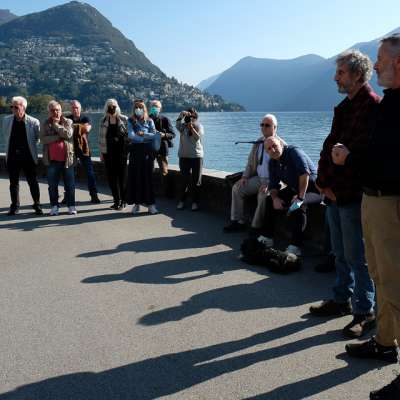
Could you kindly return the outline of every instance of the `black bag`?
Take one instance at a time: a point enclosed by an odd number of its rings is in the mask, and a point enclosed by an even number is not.
[[[283,274],[288,274],[297,271],[301,268],[301,258],[289,253],[275,249],[266,247],[263,243],[259,242],[256,238],[248,238],[243,241],[241,245],[242,260],[248,264],[252,265],[265,266],[272,272]]]

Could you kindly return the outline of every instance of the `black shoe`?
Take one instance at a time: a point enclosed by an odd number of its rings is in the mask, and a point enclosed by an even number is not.
[[[98,194],[94,192],[93,194],[92,192],[91,196],[90,194],[91,200],[90,199],[91,203],[96,204],[100,204],[101,202],[99,198],[98,199]]]
[[[125,209],[126,207],[126,202],[121,201],[118,205],[116,209],[115,207],[116,210],[121,211]]]
[[[316,306],[311,306],[309,310],[311,314],[316,316],[327,317],[339,317],[351,314],[352,312],[352,307],[350,302],[342,303],[338,303],[333,300],[326,300],[328,301],[323,301],[320,305]]]
[[[358,315],[354,315],[353,321],[344,327],[342,332],[345,337],[352,338],[359,338],[371,330],[376,327],[376,319],[374,313],[368,313],[370,314]]]
[[[10,208],[8,212],[7,213],[8,216],[12,216],[18,214],[19,210],[19,207],[11,206],[10,207]]]
[[[246,228],[245,224],[241,223],[240,223],[237,221],[230,221],[230,223],[226,225],[223,229],[223,231],[227,233],[232,232],[237,232],[245,230]]]
[[[397,351],[395,346],[383,346],[376,342],[374,338],[372,338],[368,341],[360,344],[347,344],[345,347],[347,354],[352,357],[359,358],[370,358],[379,360],[384,361],[390,363],[397,363]]]
[[[335,256],[331,254],[330,254],[326,257],[325,261],[315,266],[314,269],[316,272],[323,273],[327,273],[335,271]]]
[[[38,215],[43,215],[43,211],[40,205],[41,204],[33,204],[32,207],[35,211],[35,214]]]
[[[110,210],[111,209],[117,210],[119,206],[119,202],[115,202],[110,206]]]
[[[391,383],[385,386],[379,390],[378,391],[374,391],[370,393],[370,400],[396,400],[400,399],[400,376],[397,376]]]

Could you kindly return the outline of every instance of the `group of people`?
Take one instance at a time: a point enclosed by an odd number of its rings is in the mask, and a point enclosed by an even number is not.
[[[324,142],[317,169],[303,150],[287,144],[276,134],[278,125],[275,115],[267,114],[260,123],[262,135],[255,143],[250,152],[247,165],[240,180],[232,187],[231,220],[224,228],[225,233],[246,230],[243,212],[244,198],[257,194],[257,206],[249,232],[267,247],[273,247],[274,220],[282,211],[288,215],[291,237],[287,252],[301,255],[302,238],[306,223],[307,204],[324,201],[332,253],[335,261],[336,278],[331,299],[310,307],[310,313],[315,316],[332,318],[353,315],[352,321],[343,328],[342,333],[346,338],[360,338],[376,328],[376,335],[364,343],[346,344],[346,352],[351,357],[376,359],[389,363],[398,363],[398,342],[400,338],[400,169],[397,163],[397,154],[400,146],[400,34],[395,34],[381,40],[376,62],[374,67],[368,56],[356,50],[347,51],[337,57],[335,79],[339,92],[347,97],[335,108],[331,131]],[[400,375],[390,383],[369,395],[375,400],[400,399]],[[379,97],[368,84],[375,68],[379,85],[385,89],[383,98]]]
[[[331,130],[323,145],[317,168],[302,149],[288,144],[277,135],[278,121],[273,114],[266,114],[260,122],[262,136],[254,142],[241,178],[232,188],[231,220],[224,228],[225,233],[245,230],[244,198],[257,194],[257,206],[249,232],[267,247],[274,246],[275,220],[279,213],[287,214],[290,225],[291,237],[287,252],[300,257],[308,204],[324,202],[336,272],[332,298],[310,308],[310,313],[318,317],[339,317],[352,314],[353,320],[342,329],[346,338],[359,338],[377,328],[376,336],[363,343],[347,344],[346,351],[350,357],[378,359],[388,363],[397,363],[397,342],[400,338],[400,170],[397,163],[397,154],[400,147],[400,34],[382,38],[374,68],[367,55],[353,49],[337,56],[335,79],[339,92],[347,97],[335,108]],[[71,101],[71,115],[63,116],[60,103],[53,101],[48,104],[49,118],[42,123],[24,113],[27,105],[25,98],[12,98],[12,115],[4,119],[3,131],[5,135],[11,199],[9,215],[17,214],[19,206],[18,187],[20,170],[24,171],[31,191],[35,213],[42,214],[39,189],[36,176],[38,138],[43,145],[43,161],[47,166],[51,215],[59,214],[58,187],[60,176],[64,177],[65,201],[70,214],[75,214],[74,166],[78,158],[87,171],[88,187],[92,202],[99,203],[87,137],[91,129],[90,120],[81,114],[81,106],[77,100]],[[143,203],[151,214],[157,213],[152,182],[153,165],[156,158],[164,178],[168,173],[168,150],[175,136],[171,122],[160,114],[161,102],[152,100],[149,112],[143,100],[135,100],[131,117],[122,115],[116,99],[111,99],[106,102],[99,133],[99,149],[106,168],[115,211],[124,209],[127,203],[133,205],[131,213],[138,213]],[[193,210],[197,210],[202,171],[204,131],[194,108],[180,113],[176,123],[180,136],[178,157],[182,180],[177,209],[184,209],[187,191],[191,192]],[[395,377],[394,381],[369,395],[372,400],[400,399],[400,377]],[[385,88],[382,100],[369,85],[373,69],[377,72],[378,84]],[[126,179],[128,156],[129,165]]]
[[[82,113],[82,107],[78,100],[70,101],[71,113],[64,115],[61,104],[53,99],[48,105],[48,118],[40,124],[38,120],[26,114],[27,100],[23,97],[17,96],[12,98],[11,105],[12,114],[3,119],[3,132],[5,139],[7,168],[9,172],[11,204],[7,215],[12,216],[19,212],[19,178],[22,170],[25,174],[33,200],[33,209],[38,216],[43,214],[37,177],[38,151],[37,147],[39,140],[43,146],[43,162],[47,167],[48,190],[51,208],[49,214],[53,216],[58,215],[61,204],[65,204],[70,215],[78,214],[75,204],[75,167],[78,161],[86,172],[91,203],[100,203],[88,137],[92,127],[90,119]],[[124,210],[127,204],[132,205],[132,214],[139,214],[141,205],[147,206],[149,214],[159,213],[156,207],[152,176],[155,161],[157,159],[164,187],[168,169],[168,153],[176,135],[171,122],[167,117],[160,114],[162,106],[159,100],[151,100],[149,112],[144,101],[140,99],[134,101],[132,115],[128,117],[122,114],[117,101],[109,98],[105,103],[104,115],[101,119],[98,138],[99,142],[100,158],[104,163],[113,200],[112,210]],[[199,207],[199,186],[201,185],[204,130],[194,107],[180,113],[176,122],[180,137],[178,154],[182,177],[179,192],[178,209],[184,209],[186,197],[190,196],[192,201],[191,210],[196,211]],[[64,183],[64,198],[60,202],[58,187],[62,175]]]

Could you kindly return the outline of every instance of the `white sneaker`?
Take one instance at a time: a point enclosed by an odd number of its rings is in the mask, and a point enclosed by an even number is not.
[[[286,252],[292,254],[293,254],[298,257],[300,257],[302,254],[301,249],[298,247],[294,245],[291,244],[287,247]]]
[[[68,207],[68,214],[71,215],[75,215],[77,214],[77,210],[76,210],[75,206],[70,206],[72,207]]]
[[[179,210],[183,210],[185,206],[184,202],[180,201],[179,203],[178,201],[177,208]]]
[[[197,203],[192,203],[192,205],[191,210],[194,211],[198,211],[199,209],[199,207]]]
[[[158,213],[158,211],[155,205],[153,204],[151,205],[149,205],[148,208],[148,212],[153,215]]]
[[[138,204],[134,204],[132,208],[131,213],[135,215],[139,213],[140,211],[140,205]]]
[[[59,214],[59,207],[57,206],[53,206],[51,209],[51,210],[49,214],[51,216],[55,216]]]
[[[259,237],[258,235],[257,241],[263,244],[267,247],[273,247],[273,245],[274,243],[272,238],[270,238],[260,235]]]

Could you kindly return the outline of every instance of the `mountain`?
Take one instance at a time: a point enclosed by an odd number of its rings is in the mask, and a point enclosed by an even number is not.
[[[18,17],[9,11],[10,10],[4,9],[0,9],[0,24],[2,24],[11,20],[15,18],[17,18]]]
[[[326,59],[316,55],[307,55],[298,58],[286,60],[266,59],[247,57],[243,58],[230,68],[223,72],[210,84],[204,88],[208,93],[220,95],[229,101],[237,102],[244,105],[250,111],[307,111],[332,110],[333,106],[343,99],[343,95],[339,94],[333,78],[336,66],[335,62],[336,56]],[[375,62],[380,38],[367,42],[358,43],[351,47],[369,55],[371,59]],[[375,73],[370,83],[378,93],[383,92],[376,82]],[[398,28],[389,33],[400,32],[400,28]]]
[[[181,84],[174,78],[169,78],[156,66],[128,39],[91,5],[76,1],[73,1],[68,3],[39,12],[16,18],[0,26],[0,57],[2,61],[0,69],[0,95],[9,96],[19,93],[32,95],[39,94],[49,94],[61,99],[79,98],[86,107],[101,108],[107,98],[116,97],[123,108],[130,111],[133,98],[159,98],[163,103],[165,110],[180,110],[192,105],[200,110],[234,110],[242,107],[224,102],[221,97],[206,94],[191,86]]]
[[[212,84],[220,75],[221,74],[216,74],[206,79],[201,81],[201,82],[196,85],[196,87],[200,89],[200,90],[204,90]]]

